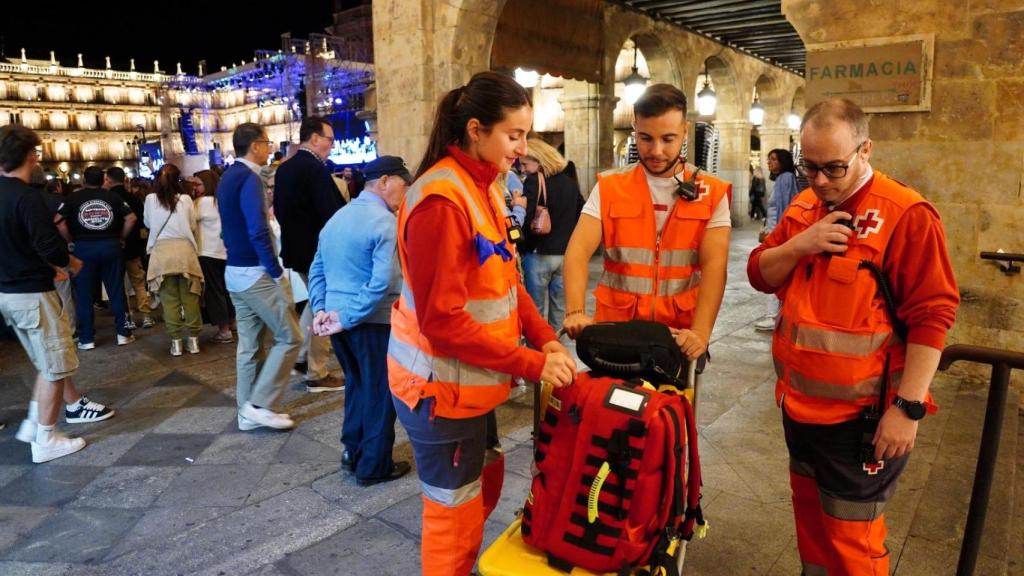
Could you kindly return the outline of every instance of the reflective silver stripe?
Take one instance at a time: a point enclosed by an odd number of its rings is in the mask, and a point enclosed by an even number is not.
[[[421,481],[421,488],[425,497],[434,502],[449,507],[457,507],[470,501],[480,495],[482,485],[481,481],[479,478],[463,486],[454,489],[450,489],[433,486],[425,482]]]
[[[789,370],[789,383],[791,387],[808,396],[820,398],[849,401],[855,401],[862,398],[872,396],[878,396],[880,390],[881,378],[876,376],[851,384],[844,384],[824,382],[807,377],[793,370]],[[897,371],[891,375],[889,390],[894,391],[898,389],[902,375],[902,371]]]
[[[892,332],[869,334],[853,334],[816,327],[796,325],[783,318],[778,323],[780,335],[799,346],[829,353],[841,354],[849,356],[866,357],[875,353],[885,346],[892,336]]]
[[[604,270],[600,282],[601,283],[612,289],[637,294],[650,294],[654,281],[650,278],[630,276],[611,272]]]
[[[678,278],[659,280],[658,294],[662,296],[671,296],[679,294],[699,286],[701,279],[701,273],[699,270],[693,272],[688,278]]]
[[[811,464],[797,460],[790,455],[790,471],[794,474],[801,476],[815,478],[815,473],[814,469]]]
[[[824,512],[830,516],[841,520],[854,521],[870,521],[875,520],[883,513],[886,502],[882,501],[876,502],[858,502],[842,500],[825,494],[824,492],[819,491],[819,496],[822,506]]]
[[[606,258],[614,262],[619,263],[637,265],[653,265],[655,252],[645,248],[613,247],[606,250]]]
[[[665,250],[661,252],[660,265],[665,266],[673,266],[677,267],[690,266],[697,266],[700,262],[699,251],[695,250]]]
[[[802,576],[828,576],[827,567],[819,565],[806,562],[802,562]]]
[[[407,213],[411,213],[412,209],[422,200],[424,187],[439,180],[448,180],[462,195],[473,214],[476,223],[485,222],[483,212],[454,170],[450,168],[440,168],[426,174],[416,181],[406,195],[405,206]]]
[[[415,312],[415,302],[412,294],[407,284],[403,280],[401,290],[401,295],[403,298],[406,306],[408,310]]]
[[[416,347],[397,338],[393,332],[392,333],[389,340],[388,353],[396,362],[410,372],[426,380],[430,379],[432,372],[431,368],[433,361],[432,357]]]
[[[515,288],[511,288],[508,294],[497,299],[489,300],[467,300],[464,310],[472,316],[475,321],[481,324],[487,324],[496,322],[507,319],[514,314],[517,308],[517,292]]]
[[[460,386],[474,387],[479,386],[496,386],[509,383],[512,379],[512,375],[468,364],[452,358],[442,358],[438,357],[433,360],[433,373],[437,381],[456,383]]]

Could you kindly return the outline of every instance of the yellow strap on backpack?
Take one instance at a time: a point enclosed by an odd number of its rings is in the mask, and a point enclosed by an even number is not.
[[[588,496],[588,522],[592,524],[597,520],[598,514],[598,505],[600,492],[606,479],[610,472],[610,466],[606,460],[602,464],[592,483]]]

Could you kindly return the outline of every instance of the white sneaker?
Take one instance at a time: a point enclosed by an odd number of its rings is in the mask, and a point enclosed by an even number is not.
[[[91,350],[95,348],[95,342],[78,342],[77,347],[80,350]]]
[[[250,402],[246,402],[239,411],[239,416],[250,421],[258,426],[264,426],[276,429],[289,429],[294,427],[294,422],[285,414],[279,414],[267,409],[254,407]]]
[[[133,343],[137,339],[135,339],[134,335],[130,334],[125,336],[118,334],[117,337],[117,345],[122,346]]]
[[[183,352],[183,341],[180,339],[172,339],[171,343],[170,352],[171,356],[181,356]]]
[[[261,427],[261,425],[254,422],[245,417],[238,413],[237,419],[238,423],[238,427],[240,431],[247,431],[255,429]]]
[[[23,442],[32,443],[35,441],[38,427],[36,422],[26,418],[21,423],[16,433],[16,439]]]
[[[199,345],[199,340],[197,336],[189,336],[185,342],[185,350],[192,354],[197,354],[200,352]]]
[[[776,324],[776,320],[774,317],[768,316],[756,322],[754,325],[755,330],[762,331],[774,331]]]
[[[32,457],[33,463],[42,463],[71,454],[80,450],[86,446],[85,440],[81,438],[71,438],[53,430],[44,430],[40,428],[37,433],[36,441],[31,444]]]
[[[141,323],[142,328],[147,329],[153,327],[155,323],[154,319],[148,315],[144,315],[142,319],[142,325]]]

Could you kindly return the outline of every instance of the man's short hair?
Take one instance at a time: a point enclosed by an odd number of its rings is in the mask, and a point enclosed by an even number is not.
[[[106,170],[106,175],[110,180],[116,184],[123,184],[126,176],[125,172],[122,168],[118,167],[111,167]]]
[[[252,144],[258,140],[264,139],[265,133],[263,127],[255,123],[247,122],[237,126],[232,135],[232,142],[235,150],[236,158],[247,155]]]
[[[103,183],[104,170],[98,166],[93,165],[86,168],[83,173],[83,177],[84,183],[88,186],[101,186]]]
[[[280,151],[275,151],[273,155],[273,159],[276,161],[281,160],[283,157],[283,153]]]
[[[868,118],[864,111],[854,102],[845,98],[834,98],[819,102],[811,107],[805,114],[801,123],[801,133],[806,126],[810,125],[816,129],[827,129],[832,128],[838,123],[845,123],[851,128],[854,138],[857,142],[866,141],[869,137]]]
[[[656,84],[647,88],[633,105],[634,117],[639,118],[652,118],[660,116],[672,110],[677,110],[681,111],[685,120],[687,109],[687,100],[685,94],[675,86],[668,84]]]
[[[311,138],[313,134],[324,136],[324,126],[332,126],[325,118],[317,116],[310,116],[303,119],[300,125],[299,137],[301,142],[308,142]]]
[[[34,153],[35,148],[41,144],[41,138],[32,130],[17,123],[0,127],[0,167],[6,172],[14,171],[25,163],[30,153]]]

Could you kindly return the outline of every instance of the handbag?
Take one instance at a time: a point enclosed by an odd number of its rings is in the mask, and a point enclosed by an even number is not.
[[[534,216],[531,222],[530,226],[532,233],[539,236],[551,233],[551,219],[549,211],[547,207],[546,182],[543,173],[538,172],[538,187],[539,191],[538,198],[538,203],[536,207]]]

